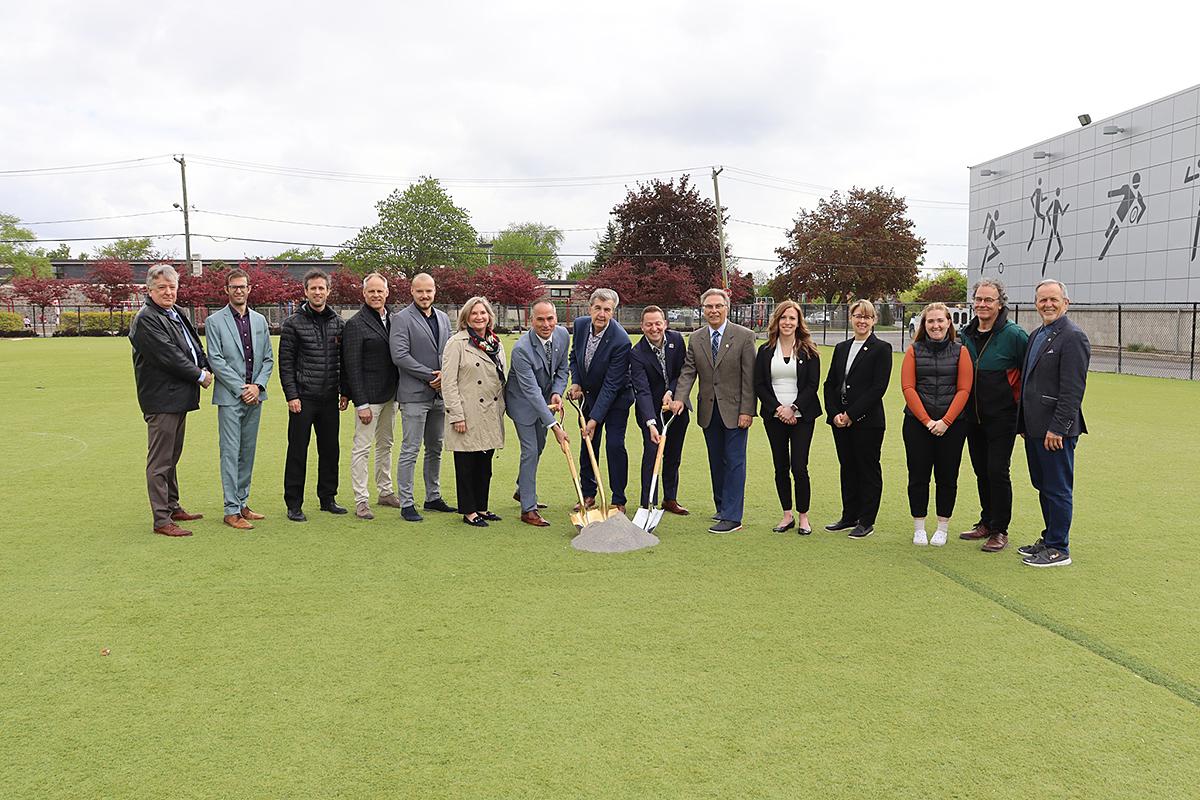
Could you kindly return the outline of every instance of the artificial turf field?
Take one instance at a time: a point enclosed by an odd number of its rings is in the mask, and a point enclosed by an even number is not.
[[[214,407],[190,414],[180,479],[184,507],[206,515],[187,540],[152,536],[144,481],[145,427],[137,408],[127,340],[0,340],[0,500],[0,796],[7,798],[373,797],[1200,798],[1200,513],[1196,383],[1092,374],[1084,405],[1090,429],[1078,448],[1072,566],[1047,571],[1023,567],[1014,547],[1037,537],[1041,524],[1018,442],[1012,548],[994,556],[954,537],[945,548],[914,548],[906,502],[897,356],[884,454],[885,496],[875,535],[859,542],[818,529],[839,512],[835,456],[827,426],[819,424],[812,449],[813,536],[772,535],[779,512],[762,420],[751,430],[745,530],[725,537],[705,533],[711,503],[702,433],[693,425],[687,441],[680,497],[693,516],[664,518],[656,548],[618,556],[575,552],[566,513],[574,498],[562,454],[547,446],[538,482],[553,528],[523,526],[510,496],[517,465],[516,435],[496,457],[492,507],[505,518],[483,531],[436,513],[413,525],[384,508],[372,523],[320,513],[310,497],[307,525],[287,522],[281,497],[286,408],[275,378],[264,413],[251,504],[270,518],[244,533],[222,526]],[[954,534],[975,521],[975,483],[965,457]],[[349,506],[350,412],[342,421],[342,503]],[[445,457],[442,484],[453,502],[453,459]],[[629,446],[634,465],[642,447],[631,424]]]

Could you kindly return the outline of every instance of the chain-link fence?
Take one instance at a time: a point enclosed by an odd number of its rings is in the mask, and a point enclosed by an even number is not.
[[[1092,347],[1091,370],[1096,371],[1193,380],[1198,379],[1197,340],[1200,304],[1071,304],[1069,317],[1087,333]],[[32,334],[42,336],[124,336],[136,307],[112,310],[96,306],[75,305],[44,308],[16,305],[10,308],[25,321]],[[846,304],[802,304],[805,322],[816,343],[831,346],[851,336],[850,318]],[[889,342],[900,352],[911,343],[916,318],[924,305],[879,302],[876,334]],[[765,334],[774,304],[768,301],[731,307],[730,319]],[[704,325],[700,308],[667,307],[668,326],[686,333]],[[499,329],[518,332],[528,327],[530,315],[527,307],[496,305]],[[283,319],[298,308],[299,302],[254,307],[265,316],[274,333]],[[1010,306],[1009,317],[1030,332],[1041,323],[1035,308],[1031,304]],[[644,306],[619,306],[616,321],[632,333],[638,331]],[[570,326],[576,317],[588,314],[586,305],[558,304],[560,323]],[[966,304],[951,304],[952,317],[959,328],[971,318],[971,308]],[[203,330],[204,320],[213,308],[183,308],[198,329]],[[438,306],[455,321],[459,306],[445,303]],[[360,306],[336,307],[343,316],[350,317]]]

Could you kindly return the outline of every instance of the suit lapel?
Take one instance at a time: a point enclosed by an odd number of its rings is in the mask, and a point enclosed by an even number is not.
[[[868,353],[869,349],[873,347],[878,340],[873,333],[864,342],[853,362],[846,372],[847,379],[855,368],[862,363],[864,354]],[[847,360],[849,357],[849,349],[847,349]]]
[[[1032,373],[1040,361],[1043,355],[1047,353],[1059,332],[1058,330],[1048,332],[1039,352],[1035,354],[1033,362],[1029,365],[1029,372]]]
[[[429,338],[435,349],[440,355],[441,351],[437,338],[435,337],[427,319],[417,306],[414,303],[407,307],[415,318],[418,325]],[[431,308],[431,313],[436,321],[436,310]],[[439,332],[440,330],[440,321],[439,323]]]

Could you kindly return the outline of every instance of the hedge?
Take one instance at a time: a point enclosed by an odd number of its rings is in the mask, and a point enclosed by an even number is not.
[[[84,335],[127,334],[130,324],[135,312],[129,311],[117,311],[111,312],[102,311],[98,312],[66,313],[61,315],[58,335]]]
[[[15,312],[0,312],[0,332],[5,333],[21,332],[25,330],[24,321],[23,317],[19,314]]]

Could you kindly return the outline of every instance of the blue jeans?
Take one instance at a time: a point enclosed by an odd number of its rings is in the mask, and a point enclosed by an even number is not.
[[[1054,451],[1046,450],[1043,439],[1025,438],[1026,455],[1032,484],[1039,493],[1039,500],[1045,527],[1042,537],[1046,546],[1069,554],[1069,531],[1072,519],[1074,455],[1078,437],[1063,437],[1063,449]]]

